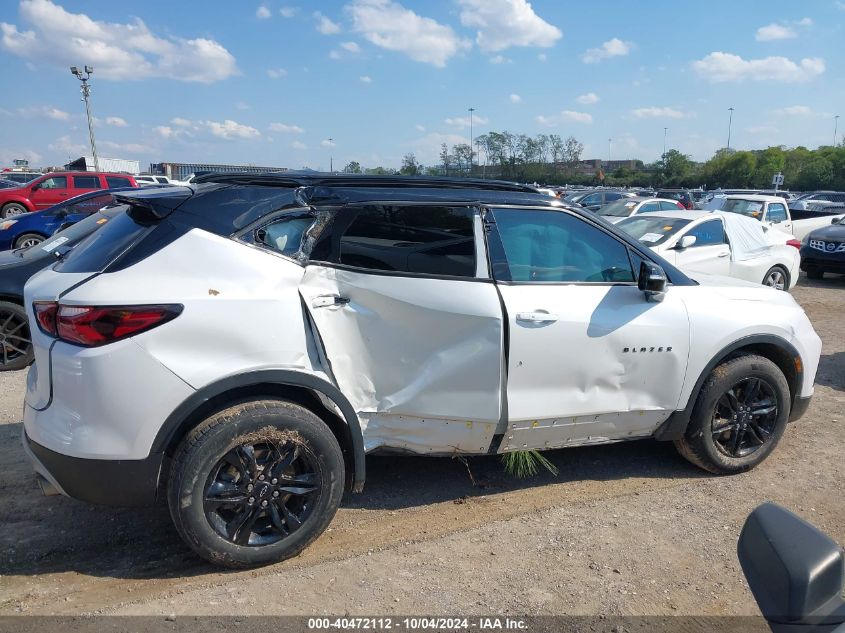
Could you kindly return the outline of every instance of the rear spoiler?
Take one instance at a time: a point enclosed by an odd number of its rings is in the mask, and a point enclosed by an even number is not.
[[[139,189],[135,191],[118,193],[113,196],[116,203],[128,205],[134,214],[153,220],[161,220],[167,217],[178,207],[191,197],[195,191],[189,187],[178,186],[147,189]]]

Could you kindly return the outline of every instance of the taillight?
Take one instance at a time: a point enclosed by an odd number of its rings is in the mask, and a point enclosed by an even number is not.
[[[38,325],[42,332],[53,337],[57,336],[56,318],[58,307],[58,303],[49,301],[38,301],[33,303],[33,308]]]
[[[791,239],[786,242],[786,245],[792,246],[800,250],[801,246],[801,242],[799,240],[795,239]]]
[[[40,328],[43,332],[66,342],[89,347],[102,345],[135,335],[170,321],[182,312],[183,306],[175,304],[166,305],[118,306],[92,306],[59,305],[55,302],[34,302],[33,307]]]

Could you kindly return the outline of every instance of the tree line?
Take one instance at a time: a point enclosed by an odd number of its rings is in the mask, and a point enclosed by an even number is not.
[[[799,191],[822,189],[845,190],[845,144],[825,146],[812,150],[802,146],[791,148],[780,146],[759,150],[741,151],[721,149],[705,162],[697,162],[677,150],[669,150],[655,162],[647,164],[637,161],[634,169],[625,166],[610,170],[585,168],[582,164],[583,145],[573,135],[565,138],[555,134],[540,134],[531,136],[504,131],[484,133],[474,139],[474,149],[468,144],[441,145],[438,164],[426,166],[421,164],[412,152],[405,155],[398,170],[382,167],[364,168],[356,161],[349,162],[342,171],[349,173],[455,176],[469,176],[481,178],[496,178],[553,185],[569,184],[623,186],[734,188],[770,189],[773,175],[782,172],[785,182],[783,188]]]

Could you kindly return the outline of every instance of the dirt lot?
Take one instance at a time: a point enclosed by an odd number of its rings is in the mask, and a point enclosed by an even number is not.
[[[198,561],[178,540],[165,507],[137,510],[98,509],[63,497],[41,497],[19,445],[25,373],[0,374],[0,614],[64,614],[97,613],[136,614],[539,614],[712,615],[757,613],[734,554],[737,536],[746,514],[764,499],[783,503],[845,544],[845,349],[845,276],[816,283],[803,279],[794,292],[825,342],[815,396],[806,418],[789,428],[778,450],[756,471],[731,478],[707,476],[677,456],[672,445],[648,441],[558,451],[548,454],[561,473],[516,482],[503,475],[496,457],[475,458],[468,463],[479,486],[472,486],[465,465],[453,459],[370,458],[365,493],[347,496],[329,531],[297,559],[256,571],[225,574]]]

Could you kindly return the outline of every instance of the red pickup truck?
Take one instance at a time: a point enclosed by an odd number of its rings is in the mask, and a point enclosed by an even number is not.
[[[43,175],[19,187],[13,187],[0,190],[0,218],[5,218],[29,212],[45,209],[80,194],[95,190],[122,187],[139,187],[133,176],[127,174],[94,172],[52,172]]]

